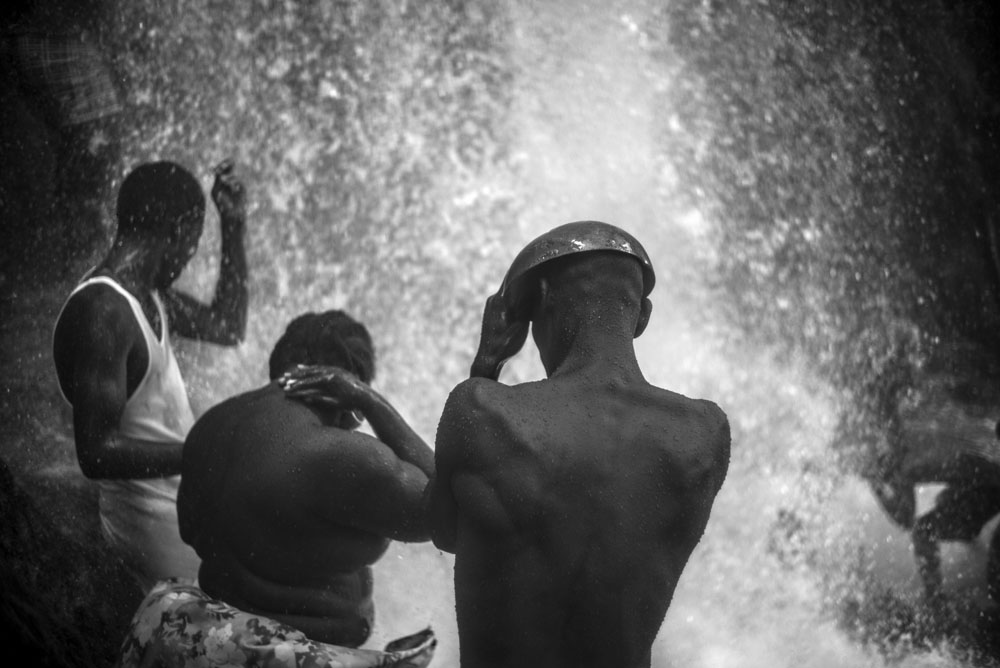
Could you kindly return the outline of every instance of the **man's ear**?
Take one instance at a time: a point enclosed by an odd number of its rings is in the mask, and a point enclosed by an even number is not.
[[[644,331],[648,324],[652,309],[652,303],[648,298],[644,297],[641,302],[640,312],[636,326],[634,336],[634,338],[638,338]]]

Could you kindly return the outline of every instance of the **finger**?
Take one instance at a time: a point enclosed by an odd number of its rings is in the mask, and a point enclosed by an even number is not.
[[[315,378],[305,377],[293,377],[288,380],[287,385],[289,387],[301,388],[310,387],[315,387],[319,384]]]
[[[294,367],[290,370],[285,372],[281,377],[290,380],[295,380],[306,376],[311,368],[300,364]]]
[[[320,373],[311,373],[306,375],[298,375],[291,378],[289,384],[296,387],[309,387],[317,389],[323,389],[329,385],[336,378]]]
[[[286,396],[301,398],[310,398],[308,397],[323,398],[327,396],[314,388],[301,388],[297,387],[295,388],[291,388],[286,391]]]

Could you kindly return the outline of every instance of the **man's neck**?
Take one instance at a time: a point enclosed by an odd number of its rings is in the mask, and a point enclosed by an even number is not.
[[[636,356],[632,339],[625,340],[605,336],[576,338],[552,370],[547,369],[547,376],[551,378],[575,374],[594,375],[605,377],[612,376],[624,379],[629,378],[642,377]]]
[[[112,277],[124,287],[137,296],[154,291],[154,280],[158,264],[152,249],[142,243],[130,243],[126,241],[116,240],[114,245],[96,271]]]

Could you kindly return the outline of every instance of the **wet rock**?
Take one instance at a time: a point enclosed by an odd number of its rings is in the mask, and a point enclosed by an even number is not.
[[[66,467],[29,475],[17,472],[0,459],[0,589],[5,593],[0,608],[0,633],[6,649],[17,648],[11,655],[24,657],[26,664],[48,667],[89,668],[112,666],[141,595],[117,558],[107,548],[97,526],[97,489],[78,472]]]

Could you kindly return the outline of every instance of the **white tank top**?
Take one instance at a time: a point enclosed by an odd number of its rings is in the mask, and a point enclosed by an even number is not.
[[[169,577],[196,579],[200,562],[195,551],[181,540],[177,524],[176,500],[180,475],[159,478],[115,480],[99,480],[101,525],[108,540],[121,551],[128,567],[145,592],[158,580]],[[179,368],[170,343],[167,316],[159,295],[154,291],[152,296],[160,317],[162,341],[156,336],[137,299],[110,277],[97,276],[88,278],[75,288],[67,300],[86,286],[102,283],[118,291],[130,305],[145,340],[149,359],[145,375],[126,403],[118,429],[124,436],[151,441],[149,447],[158,447],[159,443],[182,443],[194,422],[194,417]]]
[[[85,287],[99,283],[107,285],[121,294],[130,305],[145,339],[149,361],[145,375],[133,393],[127,400],[119,426],[120,433],[127,437],[152,441],[174,443],[183,442],[195,420],[180,370],[171,346],[167,316],[157,291],[152,292],[152,297],[160,316],[162,340],[158,339],[141,306],[137,299],[110,277],[96,276],[85,280],[76,287],[70,295],[69,299]]]

